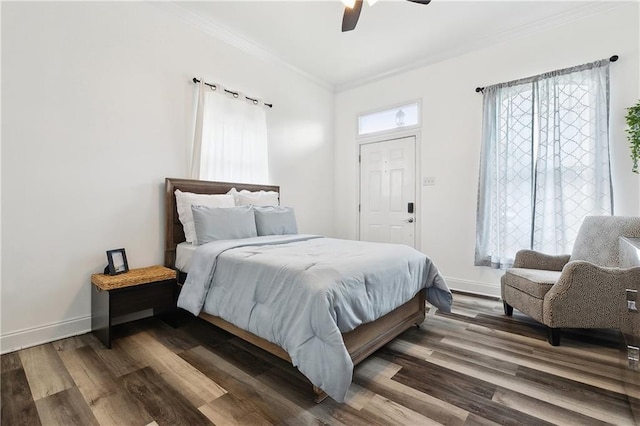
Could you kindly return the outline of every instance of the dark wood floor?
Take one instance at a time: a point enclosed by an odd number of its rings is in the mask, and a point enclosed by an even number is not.
[[[78,336],[1,356],[2,425],[187,425],[212,424],[221,425],[303,424],[360,425],[387,424],[425,425],[556,424],[564,425],[637,424],[640,388],[637,376],[624,373],[619,334],[612,332],[577,332],[563,334],[562,347],[548,346],[543,328],[515,311],[514,318],[504,317],[500,302],[456,294],[454,313],[430,315],[421,328],[407,331],[356,368],[346,404],[339,404],[329,399],[320,404],[313,403],[309,385],[295,369],[284,362],[194,317],[175,329],[154,318],[117,326],[112,350],[106,350],[92,334]]]

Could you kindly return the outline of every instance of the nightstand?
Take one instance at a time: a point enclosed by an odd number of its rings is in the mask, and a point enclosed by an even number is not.
[[[147,309],[154,308],[154,315],[162,313],[174,313],[176,309],[177,292],[176,277],[176,271],[162,266],[152,266],[146,268],[134,269],[122,274],[112,276],[101,274],[95,274],[91,275],[92,291],[91,295],[92,313],[91,323],[93,332],[107,348],[111,348],[111,328],[113,318]]]

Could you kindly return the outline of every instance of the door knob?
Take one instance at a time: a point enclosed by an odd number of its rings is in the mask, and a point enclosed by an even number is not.
[[[414,218],[410,218],[406,221],[409,223],[413,223],[414,222]]]

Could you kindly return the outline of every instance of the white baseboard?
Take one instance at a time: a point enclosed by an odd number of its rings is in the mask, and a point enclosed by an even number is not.
[[[91,331],[91,315],[79,317],[39,326],[6,333],[0,336],[0,353],[3,354],[15,351],[21,349],[47,343],[64,338],[86,333]]]
[[[450,289],[486,296],[497,297],[501,296],[500,286],[493,284],[474,281],[450,277],[444,277]]]
[[[6,333],[0,336],[0,354],[3,354],[73,336],[86,333],[91,331],[91,316],[88,315],[41,326],[29,328],[12,332]],[[445,277],[446,282],[451,289],[487,296],[500,297],[500,286],[492,284],[450,277]],[[130,321],[152,315],[152,311],[146,310],[117,319],[120,321],[114,321],[114,325],[121,322]]]
[[[0,336],[0,354],[3,354],[69,337],[87,333],[91,331],[91,316],[89,315],[44,325],[6,333]],[[112,320],[112,325],[114,326],[119,324],[153,316],[153,309],[148,309],[117,317]]]

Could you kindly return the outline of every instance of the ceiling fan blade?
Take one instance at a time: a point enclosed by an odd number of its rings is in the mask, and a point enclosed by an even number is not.
[[[427,5],[428,4],[432,1],[430,0],[406,0],[408,1],[416,3],[421,4]]]
[[[356,26],[358,21],[363,4],[363,0],[357,0],[352,8],[345,7],[342,24],[342,32],[352,31]]]

